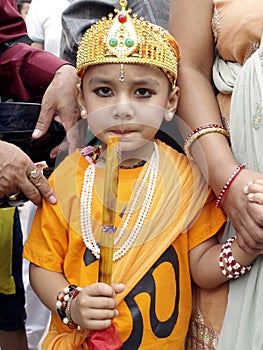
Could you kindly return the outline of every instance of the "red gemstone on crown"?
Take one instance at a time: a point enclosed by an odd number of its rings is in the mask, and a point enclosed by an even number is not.
[[[124,14],[120,14],[118,17],[119,22],[121,23],[125,23],[127,19],[127,16]]]

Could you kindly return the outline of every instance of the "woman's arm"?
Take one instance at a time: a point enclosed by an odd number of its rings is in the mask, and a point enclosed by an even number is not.
[[[178,85],[181,91],[178,109],[178,114],[183,120],[187,127],[180,130],[184,138],[192,130],[198,127],[209,124],[221,124],[221,119],[212,81],[212,66],[214,59],[214,43],[211,25],[213,10],[213,0],[171,0],[169,29],[178,42],[182,56],[179,67]],[[238,234],[238,241],[241,247],[251,253],[253,249],[263,250],[263,243],[261,239],[263,231],[258,218],[263,216],[263,208],[258,208],[256,215],[247,211],[247,199],[244,194],[243,189],[247,183],[255,178],[263,177],[263,175],[247,170],[243,170],[232,183],[222,201],[223,209],[229,217]],[[216,133],[210,133],[199,138],[191,148],[191,153],[205,175],[208,171],[208,181],[217,196],[237,166],[227,139],[223,135]]]
[[[202,0],[198,1],[190,0],[172,0],[170,14],[170,30],[178,42],[181,53],[181,59],[179,65],[178,85],[181,91],[178,109],[178,114],[183,120],[188,128],[182,131],[183,137],[186,137],[189,132],[200,126],[212,123],[222,125],[220,113],[213,86],[211,73],[214,60],[214,44],[211,26],[211,22],[213,11],[213,4],[212,0]],[[207,164],[202,166],[204,171],[206,165],[208,166],[209,178],[209,182],[216,194],[218,194],[228,178],[237,165],[233,156],[227,140],[224,135],[213,133],[204,136],[199,139]],[[191,148],[191,152],[197,162],[201,162],[200,149],[196,147],[199,142],[195,142]],[[220,170],[215,173],[215,169]]]

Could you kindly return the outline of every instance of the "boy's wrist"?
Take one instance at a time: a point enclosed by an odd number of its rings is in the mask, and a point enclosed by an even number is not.
[[[56,305],[58,314],[63,323],[67,325],[70,329],[75,329],[80,330],[80,326],[78,325],[72,320],[71,315],[71,308],[73,300],[80,292],[83,289],[74,285],[69,285],[68,287],[64,288],[64,290],[58,293]]]

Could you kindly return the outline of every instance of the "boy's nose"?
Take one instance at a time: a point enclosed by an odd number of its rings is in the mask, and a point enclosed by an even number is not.
[[[118,119],[132,119],[134,116],[134,111],[132,107],[131,103],[119,103],[115,105],[112,112],[113,118]]]

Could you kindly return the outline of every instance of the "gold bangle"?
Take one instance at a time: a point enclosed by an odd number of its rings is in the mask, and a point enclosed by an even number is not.
[[[202,129],[194,133],[189,137],[188,136],[184,145],[184,150],[187,157],[191,160],[193,160],[192,156],[190,152],[191,147],[194,142],[199,138],[204,135],[211,133],[218,133],[222,134],[228,138],[230,138],[230,134],[225,128],[221,127],[209,127]]]

